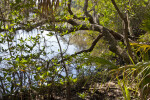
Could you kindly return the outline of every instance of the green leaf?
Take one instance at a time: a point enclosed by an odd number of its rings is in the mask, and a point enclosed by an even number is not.
[[[127,100],[131,100],[130,95],[128,88],[124,85],[124,87],[126,95]]]
[[[6,79],[10,82],[11,81],[11,77],[7,77]]]
[[[76,81],[77,83],[77,78],[73,79],[74,84]]]
[[[42,67],[38,67],[37,70],[40,70],[41,68]]]
[[[8,29],[9,28],[7,24],[5,27],[5,29]]]
[[[23,63],[27,63],[28,61],[24,59],[22,59],[21,62]]]
[[[63,79],[60,79],[60,84],[64,85],[63,84],[65,83],[61,80]]]

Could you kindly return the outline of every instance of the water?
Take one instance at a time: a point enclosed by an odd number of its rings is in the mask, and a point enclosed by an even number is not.
[[[45,46],[45,50],[46,55],[40,55],[40,59],[41,58],[45,60],[49,60],[55,57],[55,56],[59,56],[60,58],[60,52],[58,42],[56,38],[56,35],[50,36],[47,35],[50,33],[49,31],[43,31],[41,34],[41,30],[37,29],[32,30],[34,31],[28,32],[20,30],[15,33],[17,34],[11,34],[11,37],[14,37],[12,41],[9,42],[10,47],[9,45],[8,47],[8,43],[6,40],[5,42],[0,44],[0,58],[3,60],[0,63],[0,70],[4,69],[2,68],[8,69],[13,66],[7,63],[15,61],[15,58],[10,57],[12,56],[15,57],[22,54],[26,56],[27,55],[39,53],[41,49],[42,50]],[[76,52],[76,48],[74,45],[70,45],[69,43],[63,41],[60,36],[58,36],[61,47],[63,51],[64,55],[68,54],[70,55]],[[29,48],[26,48],[26,45],[31,46],[33,46],[35,43],[35,41],[31,39],[31,37],[33,38],[40,37],[36,40],[39,41],[34,47],[31,51],[30,50]],[[18,44],[20,45],[24,45],[25,47],[23,50],[18,48]],[[3,77],[4,77],[4,71],[0,71],[0,76]],[[14,47],[15,47],[11,53],[10,55],[9,48]],[[65,40],[68,40],[69,42],[69,36],[65,36]],[[64,76],[65,76],[65,74],[64,72],[60,73]],[[24,50],[29,50],[30,52],[24,52],[26,51]],[[2,49],[6,50],[6,52],[3,52]],[[35,61],[38,61],[38,59],[35,59]],[[11,59],[9,60],[4,60],[6,59]],[[75,70],[73,72],[75,75]],[[52,33],[54,34],[54,32],[51,32]],[[0,38],[1,40],[3,37]],[[5,33],[0,33],[3,34]],[[19,68],[17,69],[19,70]],[[19,73],[19,71],[17,72]],[[32,76],[34,76],[33,74]],[[12,77],[11,75],[10,77]]]
[[[41,34],[41,30],[37,29],[32,30],[34,31],[28,32],[20,30],[16,32],[17,33],[11,36],[15,38],[9,43],[10,47],[15,47],[13,50],[12,54],[10,56],[10,52],[2,52],[2,49],[0,52],[0,56],[3,60],[0,63],[0,70],[4,69],[2,68],[8,69],[13,66],[7,63],[10,62],[16,61],[16,58],[12,58],[11,56],[13,56],[15,57],[22,54],[26,56],[31,54],[35,54],[39,52],[45,47],[46,56],[41,54],[39,57],[45,60],[45,61],[54,58],[61,60],[59,47],[58,42],[54,33],[55,32],[43,31]],[[25,80],[22,81],[25,81],[23,85],[28,87],[29,85],[29,78],[27,75],[29,75],[33,82],[32,85],[37,85],[39,81],[35,81],[35,76],[39,76],[38,75],[42,78],[43,77],[41,73],[41,75],[39,75],[40,71],[37,71],[36,67],[34,66],[27,66],[25,70],[27,70],[26,74],[26,78],[23,75],[23,71],[20,71],[21,67],[20,69],[21,66],[18,66],[17,71],[17,72],[19,75],[18,77],[16,73],[16,80],[15,80],[19,85],[19,78],[22,75]],[[58,36],[64,55],[69,54],[69,55],[73,54],[78,51],[76,46],[69,44],[69,35],[65,35],[63,40],[60,36]],[[69,75],[74,78],[76,78],[78,73],[78,69],[77,71],[76,68],[78,63],[74,63],[70,64],[66,64],[66,65],[69,69]],[[8,77],[11,77],[11,81],[13,78],[12,74],[10,75],[8,75],[10,72],[10,70],[8,74],[7,72],[3,71],[3,73],[1,70],[0,75],[2,77],[4,77],[4,72],[5,74],[7,73],[7,77],[4,79],[6,84],[5,87],[9,91],[11,91],[9,86],[12,83],[8,82]],[[57,73],[65,77],[66,75],[64,68],[63,69],[61,65],[59,66],[55,66],[55,69],[59,70],[61,70]],[[8,43],[6,40],[5,43],[1,44],[3,43],[0,44],[0,48],[6,49],[8,51],[9,48]],[[32,39],[37,37],[38,38],[37,41],[38,41],[37,43],[31,51],[25,46],[27,45],[32,47],[35,43],[36,42]],[[82,70],[83,72],[81,73],[85,73],[88,72],[89,69],[93,70],[94,67],[85,66],[82,68],[87,70]],[[39,62],[42,61],[38,59],[34,59],[32,60],[37,62],[36,63],[42,64],[45,62]],[[26,47],[22,49],[17,47],[19,46],[18,45],[23,45]],[[55,80],[63,79],[56,76]],[[47,70],[48,74],[52,73],[53,75],[53,72]],[[54,34],[52,36],[48,36],[49,32],[50,33]],[[4,60],[4,58],[10,58],[10,60]],[[29,50],[31,52],[24,52],[25,50]],[[49,76],[49,79],[47,80],[50,80],[52,76]],[[46,65],[47,64],[43,65],[46,66]],[[32,70],[32,72],[29,71]],[[46,86],[46,81],[45,84]],[[53,67],[52,65],[51,67]],[[1,82],[0,84],[1,86]]]
[[[16,32],[16,35],[14,37],[13,42],[10,43],[15,46],[18,44],[21,44],[19,40],[20,39],[24,40],[27,39],[32,38],[30,37],[36,38],[34,37],[38,36],[40,37],[39,42],[40,43],[36,45],[33,51],[35,51],[35,52],[39,50],[37,49],[43,48],[41,47],[46,46],[46,50],[44,50],[48,53],[49,52],[56,51],[52,54],[47,56],[50,58],[51,58],[57,54],[60,53],[58,49],[59,49],[58,43],[56,37],[57,36],[47,36],[47,34],[51,33],[48,31],[43,31],[43,33],[40,32],[40,30],[34,29],[34,30],[28,33],[24,31],[20,31],[22,30]],[[75,51],[76,47],[73,45],[69,45],[65,42],[64,42],[60,39],[62,38],[58,36],[61,46],[64,52],[65,50],[67,54],[73,54]],[[0,44],[0,48],[8,49],[8,44],[7,40],[4,44]],[[34,43],[31,41],[26,41],[26,44],[31,46]],[[1,56],[3,56],[5,55],[1,53]],[[10,54],[4,54],[8,56]],[[67,35],[66,38],[68,38]],[[67,52],[66,50],[67,48]]]

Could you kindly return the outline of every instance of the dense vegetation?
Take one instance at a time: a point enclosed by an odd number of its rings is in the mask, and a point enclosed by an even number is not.
[[[99,100],[116,100],[120,99],[129,100],[147,100],[150,96],[150,33],[150,0],[1,0],[0,3],[0,95],[1,93],[0,99],[9,100],[60,100],[64,99],[69,100],[78,100],[82,99]],[[71,44],[77,48],[76,52],[72,51],[68,49]],[[54,37],[56,41],[52,41]],[[65,44],[66,48],[63,47]]]

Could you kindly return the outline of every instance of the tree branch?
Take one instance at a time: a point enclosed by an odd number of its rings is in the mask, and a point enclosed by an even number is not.
[[[84,4],[84,8],[83,9],[85,15],[87,15],[85,16],[89,18],[89,22],[92,24],[94,24],[95,23],[92,16],[89,14],[87,10],[88,6],[88,0],[85,0]]]
[[[115,0],[111,0],[112,2],[112,3],[117,11],[122,20],[126,19],[125,18],[121,12],[120,11],[117,5],[116,4]]]
[[[37,27],[42,25],[46,23],[47,21],[48,20],[44,20],[42,21],[37,23],[29,26],[26,24],[21,24],[20,22],[20,27],[14,28],[10,27],[12,28],[4,29],[0,29],[0,32],[8,31],[12,29],[16,31],[19,30],[23,30],[30,31],[34,29],[34,28],[38,28]]]
[[[29,26],[26,24],[20,23],[20,26],[16,28],[13,28],[11,27],[7,29],[1,29],[0,27],[0,32],[8,31],[12,29],[16,31],[18,30],[22,30],[29,31],[27,32],[34,30],[32,29],[39,27],[37,26],[41,26],[49,22],[50,23],[54,22],[53,21],[49,19],[50,20],[45,19],[44,20],[40,20],[42,21],[35,23],[37,24],[33,24]],[[65,22],[63,21],[67,22],[67,21],[67,20],[64,19],[60,20],[62,19],[59,20],[55,20],[55,22]],[[76,23],[70,20],[69,19],[68,22],[69,22],[73,24],[77,24]],[[30,21],[33,22],[35,21]]]
[[[104,36],[101,34],[100,33],[97,37],[92,43],[91,47],[88,49],[83,50],[75,53],[64,59],[58,62],[59,63],[60,63],[69,59],[72,57],[73,57],[79,54],[84,53],[91,52],[94,48],[97,43],[100,39],[101,38]]]
[[[85,17],[78,17],[75,15],[74,14],[71,9],[71,4],[72,0],[69,0],[68,3],[68,10],[69,14],[73,16],[74,19],[85,20]]]
[[[111,0],[112,2],[112,3],[117,11],[120,17],[123,21],[124,23],[123,28],[124,26],[123,34],[124,32],[124,41],[127,47],[127,49],[130,59],[131,57],[134,62],[136,61],[133,59],[133,57],[131,47],[129,43],[128,34],[129,30],[128,29],[129,25],[128,27],[128,22],[127,17],[122,14],[119,9],[117,5],[116,4],[115,0]]]

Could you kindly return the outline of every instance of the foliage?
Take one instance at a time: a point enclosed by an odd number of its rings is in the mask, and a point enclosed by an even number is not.
[[[117,69],[111,70],[112,73],[112,71],[115,72],[122,72],[124,73],[123,76],[124,77],[122,81],[123,81],[123,86],[125,88],[122,88],[122,91],[124,91],[124,95],[126,95],[123,97],[127,98],[131,96],[127,96],[127,95],[129,91],[127,90],[131,89],[133,93],[135,91],[137,92],[135,92],[137,96],[138,92],[138,89],[140,89],[140,95],[141,97],[139,98],[144,99],[148,98],[150,89],[149,86],[150,81],[149,80],[149,75],[150,77],[149,70],[150,66],[148,65],[150,64],[149,61],[147,62],[140,62],[135,65],[130,65],[121,67]],[[121,82],[120,80],[118,81],[121,87],[123,87],[121,86]],[[128,80],[129,82],[126,81],[125,83],[125,80]],[[129,87],[126,87],[127,86]]]
[[[149,59],[149,55],[150,45],[144,44],[135,43],[131,43],[131,45],[135,48],[135,52],[138,53],[139,51],[140,55],[136,55],[140,57],[139,58],[143,60],[144,61],[148,61]],[[137,58],[138,58],[139,57],[137,57]]]
[[[112,0],[108,1],[104,0],[34,0],[1,0],[0,3],[0,73],[0,93],[2,92],[4,98],[9,99],[11,98],[16,99],[33,99],[37,98],[41,99],[43,98],[48,100],[60,97],[61,100],[65,98],[68,100],[74,95],[84,100],[88,94],[82,90],[85,89],[90,92],[91,85],[99,79],[102,83],[109,80],[112,78],[108,71],[115,72],[119,72],[116,74],[123,74],[123,80],[120,80],[118,76],[116,77],[121,89],[125,100],[131,100],[130,86],[129,85],[133,83],[136,84],[136,89],[132,88],[132,92],[140,90],[141,98],[147,99],[149,95],[149,70],[150,63],[149,60],[149,55],[150,45],[143,42],[149,42],[149,1],[147,0],[122,0]],[[68,52],[70,44],[76,47],[76,52],[72,51]],[[94,88],[92,95],[93,96],[96,91]],[[135,64],[135,65],[131,63],[131,58]]]

